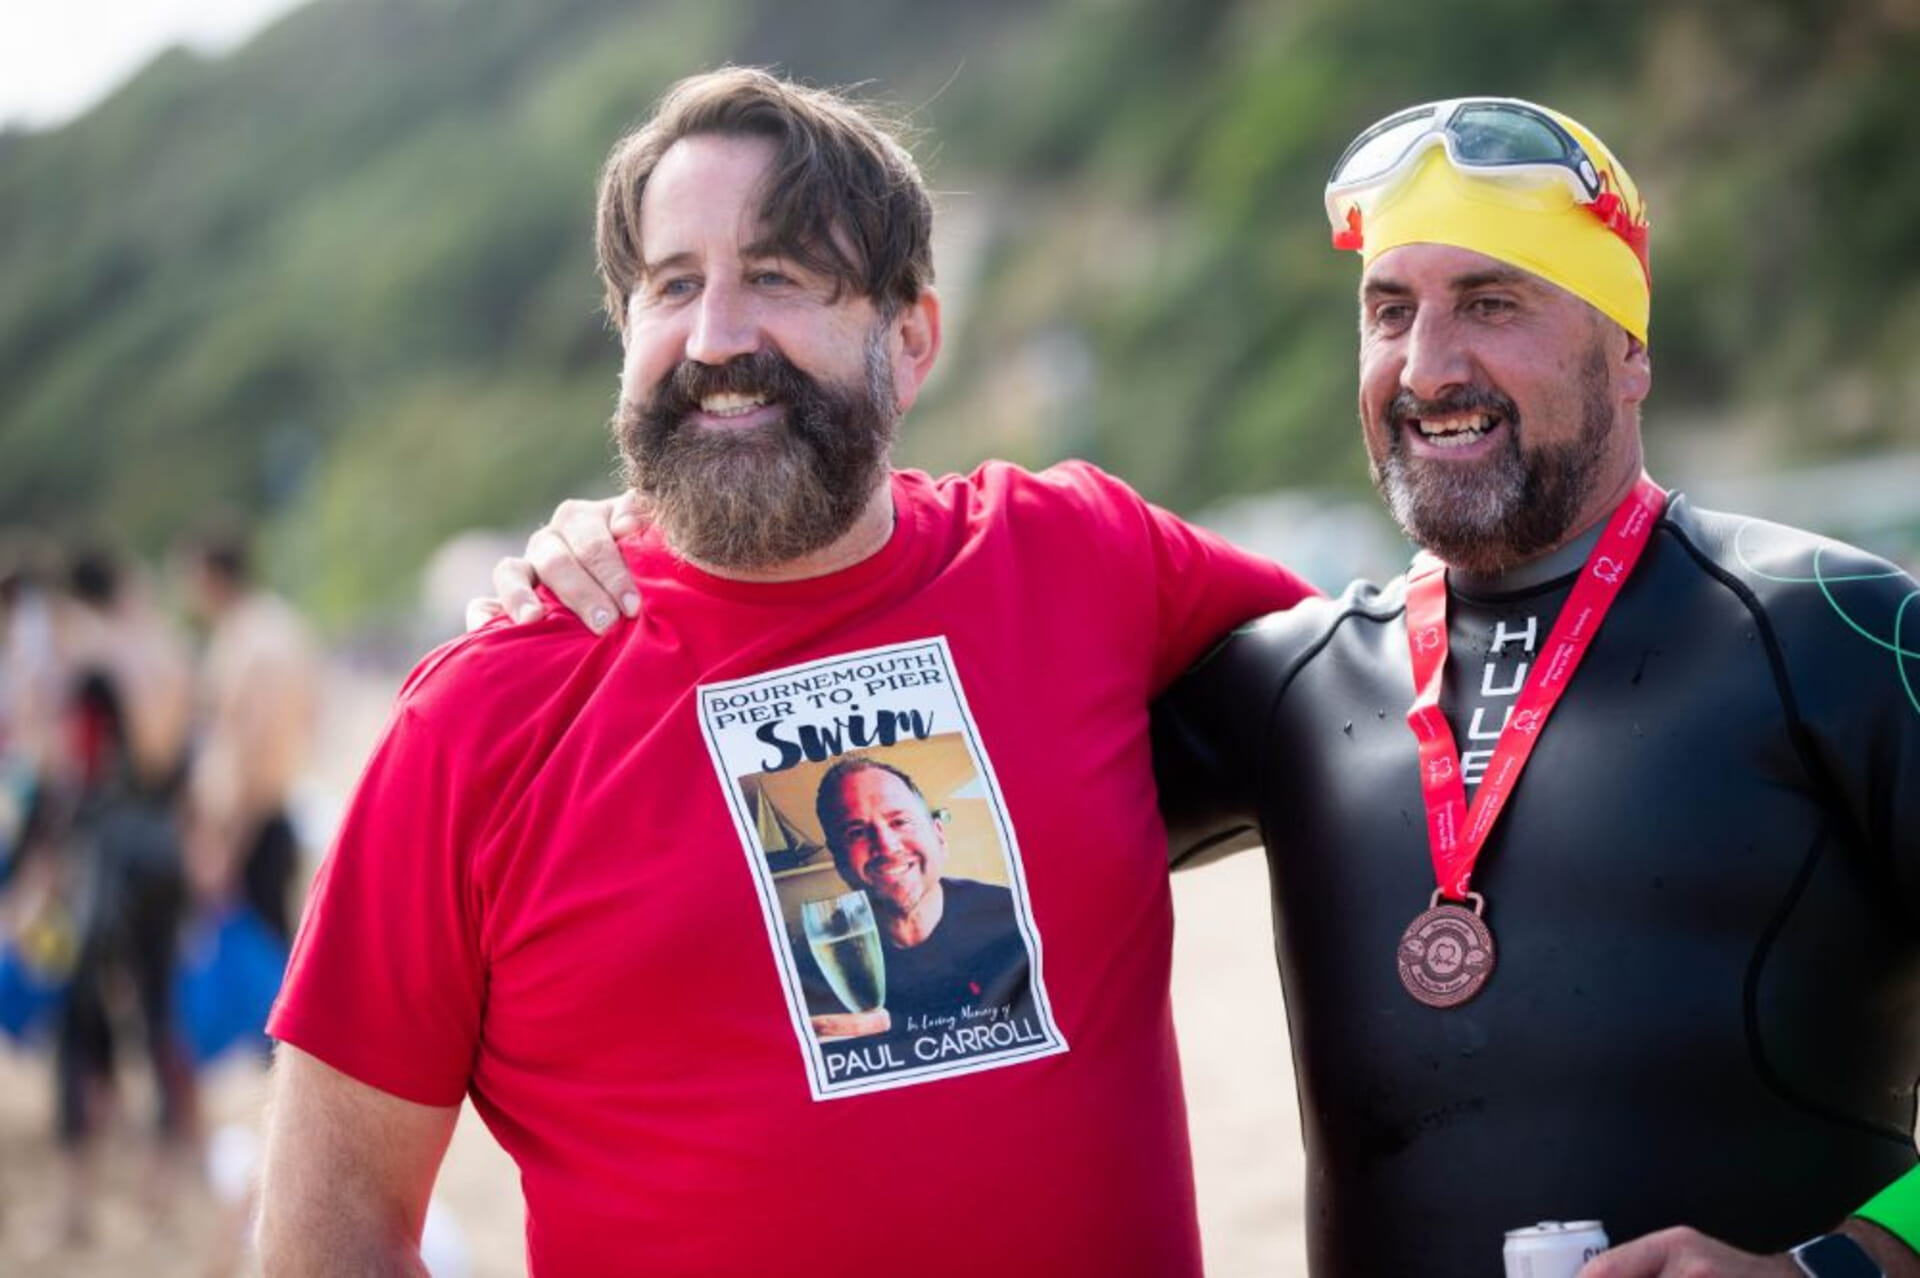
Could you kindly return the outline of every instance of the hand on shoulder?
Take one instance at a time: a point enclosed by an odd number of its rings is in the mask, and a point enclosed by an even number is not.
[[[532,532],[523,555],[498,560],[491,574],[494,596],[472,599],[466,609],[466,628],[471,632],[505,615],[516,625],[538,619],[546,610],[534,587],[545,584],[561,605],[576,614],[595,634],[604,632],[618,614],[632,619],[640,610],[639,594],[617,545],[617,538],[636,532],[641,525],[638,497],[631,490],[613,498],[598,500],[569,499],[561,502],[548,522]]]

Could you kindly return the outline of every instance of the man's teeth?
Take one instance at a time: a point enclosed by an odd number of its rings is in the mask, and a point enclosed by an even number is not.
[[[755,394],[723,393],[703,397],[700,402],[702,411],[712,416],[725,417],[740,416],[766,404],[766,397]]]
[[[1414,421],[1415,426],[1426,440],[1444,448],[1465,446],[1484,435],[1493,424],[1493,419],[1485,414],[1470,414],[1436,419],[1421,418]]]

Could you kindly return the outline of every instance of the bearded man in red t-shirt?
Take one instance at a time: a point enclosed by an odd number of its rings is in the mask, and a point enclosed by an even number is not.
[[[408,680],[314,888],[270,1030],[281,1043],[262,1191],[261,1247],[268,1273],[414,1273],[428,1194],[462,1102],[470,1100],[521,1170],[532,1273],[759,1274],[1199,1274],[1199,1240],[1169,996],[1171,913],[1148,741],[1148,704],[1226,628],[1303,596],[1299,580],[1169,516],[1093,468],[1072,463],[1038,475],[997,463],[943,480],[889,466],[894,427],[923,387],[941,344],[927,191],[908,152],[848,100],[746,69],[684,80],[608,159],[598,205],[599,266],[625,351],[615,432],[650,521],[620,547],[649,607],[584,626],[567,614],[479,631],[434,652]],[[817,1033],[803,980],[805,919],[844,892],[804,809],[822,774],[848,756],[939,780],[989,846],[1025,983],[1016,1003],[988,991],[875,1038]],[[892,1184],[944,1210],[870,1212]],[[850,929],[808,938],[825,952],[882,942]]]

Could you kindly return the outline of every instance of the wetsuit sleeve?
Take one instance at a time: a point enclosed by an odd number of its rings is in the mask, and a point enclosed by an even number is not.
[[[1770,565],[1773,579],[1794,576],[1791,588],[1772,595],[1767,610],[1786,668],[1792,706],[1816,779],[1830,790],[1839,815],[1873,862],[1871,870],[1892,888],[1911,927],[1920,932],[1920,584],[1888,563],[1836,543],[1822,543],[1789,565]]]
[[[403,702],[366,770],[310,897],[268,1032],[368,1085],[419,1104],[456,1105],[465,1093],[480,1031],[485,979],[466,860],[479,833],[470,798],[484,787],[458,784],[462,775],[430,726]]]
[[[1759,579],[1758,588],[1768,600],[1767,616],[1786,670],[1791,704],[1813,771],[1832,793],[1840,814],[1901,903],[1910,926],[1920,930],[1920,585],[1892,565],[1837,543],[1823,543],[1792,559],[1768,557],[1765,529],[1749,534],[1739,561]],[[1887,1186],[1856,1212],[1920,1252],[1920,1171],[1919,1167]]]
[[[1257,624],[1241,628],[1204,657],[1152,706],[1152,743],[1162,814],[1168,832],[1170,865],[1186,869],[1261,844],[1252,777],[1267,743],[1263,740],[1271,697],[1272,656]]]

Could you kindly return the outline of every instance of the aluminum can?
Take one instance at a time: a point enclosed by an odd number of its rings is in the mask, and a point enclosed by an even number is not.
[[[1608,1239],[1599,1220],[1565,1222],[1549,1221],[1507,1231],[1503,1251],[1506,1278],[1574,1278],[1583,1265],[1607,1248]]]

